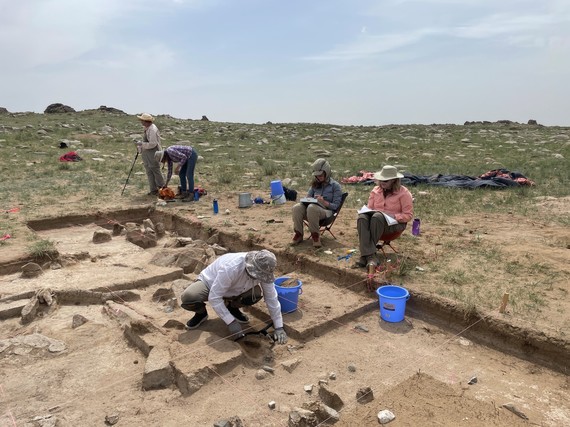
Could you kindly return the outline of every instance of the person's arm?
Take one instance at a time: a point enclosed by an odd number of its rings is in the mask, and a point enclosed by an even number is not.
[[[332,199],[327,205],[326,207],[331,210],[336,211],[340,205],[340,204],[342,200],[342,189],[339,183],[335,181],[331,183],[332,193],[331,197]]]
[[[172,176],[173,172],[173,162],[169,159],[167,160],[168,168],[167,175],[166,179],[165,186],[168,186],[168,184]]]
[[[370,193],[367,205],[369,209],[376,210],[376,206],[375,208],[376,202],[377,194],[375,191],[376,187],[374,187],[372,191]]]
[[[269,283],[263,284],[261,284],[263,290],[264,298],[267,307],[275,329],[283,327],[283,321],[280,304],[278,300],[278,296],[275,287],[273,283]]]

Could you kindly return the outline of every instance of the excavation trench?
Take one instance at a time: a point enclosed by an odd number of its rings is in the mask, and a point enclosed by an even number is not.
[[[89,240],[95,228],[112,230],[115,224],[141,223],[148,218],[154,223],[162,223],[169,235],[205,241],[215,238],[217,244],[233,252],[262,249],[261,245],[249,238],[225,230],[205,227],[200,221],[163,211],[142,208],[29,221],[28,226],[41,237],[59,241],[68,255],[75,256],[86,250],[90,253],[88,259],[79,263],[83,269],[79,277],[70,277],[53,271],[53,282],[42,282],[42,276],[29,282],[11,280],[9,285],[3,286],[0,302],[0,319],[18,317],[26,303],[39,289],[50,287],[59,305],[69,307],[101,305],[106,313],[120,324],[127,341],[147,357],[143,389],[163,388],[175,384],[184,395],[192,394],[217,375],[223,375],[244,362],[272,363],[269,343],[262,344],[258,357],[246,358],[238,345],[223,339],[226,330],[222,320],[215,318],[200,332],[184,331],[182,322],[173,320],[163,301],[157,300],[156,295],[173,290],[169,300],[175,299],[184,282],[169,288],[167,283],[190,280],[192,276],[181,267],[149,266],[146,250],[130,254],[129,245],[114,249],[123,261],[103,266],[99,263],[109,257],[105,252],[106,243],[95,245]],[[379,309],[377,297],[366,290],[363,273],[317,262],[307,257],[287,251],[268,248],[274,251],[278,259],[278,275],[293,275],[304,283],[298,310],[284,316],[287,332],[293,340],[308,342],[368,313]],[[415,290],[408,301],[406,316],[424,321],[455,334],[459,333],[473,341],[500,351],[565,374],[569,372],[570,348],[568,341],[550,336],[542,332],[505,322],[498,314],[466,312],[458,304]],[[265,306],[259,304],[249,308],[248,313],[253,316],[252,329],[260,329],[269,319]],[[26,262],[44,260],[16,259],[0,266],[1,277],[15,276]],[[193,353],[193,358],[174,358],[169,355],[184,353],[189,345],[201,349]],[[396,330],[399,325],[383,323],[384,328]],[[113,243],[124,245],[119,236],[113,238]],[[161,251],[158,246],[151,251]]]

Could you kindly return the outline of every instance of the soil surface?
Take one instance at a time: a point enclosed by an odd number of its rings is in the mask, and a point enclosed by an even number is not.
[[[387,408],[397,416],[390,426],[436,425],[538,425],[561,426],[570,424],[570,384],[567,376],[468,341],[461,336],[408,316],[402,323],[389,323],[381,320],[377,309],[365,310],[366,292],[325,295],[326,283],[309,275],[296,276],[293,268],[278,273],[299,278],[304,282],[297,312],[285,315],[285,324],[336,323],[333,327],[309,339],[292,337],[286,346],[259,345],[269,352],[274,372],[261,379],[255,378],[262,363],[237,344],[224,339],[225,327],[213,314],[201,330],[191,331],[162,327],[168,319],[186,323],[190,314],[177,307],[168,312],[152,298],[156,289],[172,284],[175,269],[148,263],[161,246],[143,250],[118,238],[99,246],[90,241],[95,225],[38,231],[39,236],[53,240],[61,254],[89,253],[88,259],[58,270],[48,270],[36,279],[23,279],[17,273],[0,276],[0,294],[3,299],[28,291],[90,289],[118,286],[134,291],[142,298],[125,304],[158,327],[161,347],[168,348],[174,365],[186,368],[204,363],[211,378],[191,395],[185,395],[175,384],[161,390],[141,390],[146,355],[127,341],[120,324],[106,313],[103,304],[61,305],[24,326],[17,317],[3,320],[0,340],[32,338],[0,347],[0,426],[48,425],[57,418],[57,426],[103,425],[117,414],[120,426],[157,425],[212,425],[221,419],[239,416],[245,426],[286,426],[290,410],[319,399],[319,387],[326,386],[343,400],[338,426],[378,425],[377,413]],[[443,224],[422,223],[422,235],[414,239],[407,230],[395,243],[399,257],[387,251],[394,262],[405,259],[414,266],[400,281],[407,289],[437,292],[441,275],[425,274],[434,258],[449,257],[449,271],[469,266],[471,254],[465,249],[475,241],[487,249],[498,248],[502,251],[490,254],[531,275],[546,268],[556,272],[539,296],[547,302],[530,308],[508,306],[503,318],[568,340],[570,323],[568,247],[570,243],[570,229],[546,222],[536,223],[504,212],[480,217],[450,218]],[[135,195],[99,206],[101,210],[150,207],[203,223],[204,229],[215,228],[234,235],[244,242],[294,254],[333,268],[350,270],[353,259],[338,259],[357,247],[354,209],[346,208],[332,228],[337,239],[326,233],[321,250],[313,248],[310,239],[295,247],[288,246],[293,235],[290,215],[292,203],[238,208],[238,193],[218,194],[219,214],[213,215],[210,194],[196,203],[173,203],[156,207],[155,199]],[[494,271],[492,283],[468,284],[482,287],[496,311],[506,290],[506,271]],[[19,260],[26,254],[27,242],[15,241],[0,248],[0,265]],[[540,209],[570,209],[570,199],[558,199],[555,203],[541,202]],[[369,386],[375,398],[369,403],[357,403],[356,392]],[[263,309],[249,311],[254,329],[263,326]],[[362,308],[360,313],[350,318],[338,311],[343,305]],[[51,351],[35,333],[53,340],[52,345],[65,344],[65,350]],[[53,206],[41,213],[44,218],[63,215],[61,207]],[[501,406],[511,403],[530,419],[525,420]],[[89,320],[78,328],[70,328],[74,314]],[[366,271],[362,270],[362,280],[344,286],[364,289]],[[282,364],[296,359],[298,365],[289,372]],[[212,359],[229,360],[223,367],[215,368]],[[149,279],[150,286],[135,287]],[[269,401],[275,401],[275,410],[268,407]],[[318,311],[319,302],[327,311]]]

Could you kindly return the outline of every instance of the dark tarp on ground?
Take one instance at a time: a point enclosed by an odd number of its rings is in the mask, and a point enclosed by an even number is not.
[[[505,169],[497,169],[485,173],[477,177],[462,175],[444,175],[440,174],[428,175],[414,175],[406,172],[402,173],[405,177],[401,179],[401,183],[406,186],[414,186],[420,184],[424,184],[436,186],[460,188],[502,188],[526,186],[531,186],[535,183],[518,172],[511,172]],[[356,184],[373,185],[375,181],[371,177],[372,173],[365,171],[361,171],[359,176],[340,179],[343,184]]]

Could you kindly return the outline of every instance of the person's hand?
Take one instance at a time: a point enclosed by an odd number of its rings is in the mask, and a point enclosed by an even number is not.
[[[285,344],[287,341],[288,337],[283,328],[276,328],[273,336],[275,341],[279,344]]]
[[[133,141],[135,145],[140,146],[142,146],[143,142],[141,141]]]
[[[238,320],[233,320],[228,326],[228,328],[230,332],[230,336],[229,338],[234,340],[235,341],[243,337],[245,335],[244,334],[240,325],[237,321]]]

